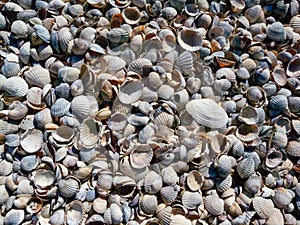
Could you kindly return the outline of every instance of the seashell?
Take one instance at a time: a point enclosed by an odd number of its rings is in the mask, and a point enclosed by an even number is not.
[[[53,212],[53,213],[50,218],[49,223],[52,225],[63,225],[65,220],[65,211],[62,209],[58,209],[57,211]]]
[[[26,116],[28,109],[26,105],[19,101],[14,101],[9,107],[8,113],[7,114],[10,119],[15,120],[19,120]]]
[[[300,110],[299,106],[299,102],[300,98],[298,97],[294,97],[292,96],[288,98],[288,106],[289,110],[293,113],[298,113]]]
[[[272,76],[276,84],[281,85],[279,86],[284,86],[286,83],[287,79],[286,74],[284,69],[280,68],[275,68],[272,73]]]
[[[19,130],[17,129],[19,129],[17,125],[13,124],[3,120],[0,120],[0,133],[5,135],[15,133]]]
[[[266,94],[264,90],[259,87],[255,86],[253,86],[249,88],[246,93],[248,102],[255,107],[260,106],[264,104],[266,99]]]
[[[164,203],[168,205],[172,204],[176,199],[178,194],[178,192],[175,187],[171,186],[165,186],[160,189],[160,195]],[[158,217],[159,219],[159,216]]]
[[[0,163],[1,166],[0,173],[1,176],[7,176],[11,173],[13,168],[12,167],[12,163],[11,163],[6,160],[1,160]]]
[[[265,219],[270,217],[274,212],[274,205],[271,199],[265,199],[261,197],[254,197],[253,202],[253,207],[256,212],[260,217]]]
[[[219,192],[224,192],[230,189],[230,188],[232,184],[232,179],[231,175],[229,175],[223,179],[216,180],[216,187]]]
[[[191,74],[193,69],[193,57],[192,53],[188,51],[185,51],[179,55],[175,65],[177,67],[184,73],[182,74]]]
[[[50,74],[48,70],[37,64],[36,66],[30,67],[30,69],[24,72],[24,76],[26,81],[27,81],[30,86],[37,86],[43,88],[45,85],[50,83],[51,82],[50,78]]]
[[[161,176],[156,173],[157,172],[152,171],[146,175],[144,182],[144,187],[146,192],[150,194],[154,194],[160,191],[163,185]]]
[[[67,83],[60,83],[59,85],[55,87],[55,91],[56,95],[60,98],[63,98],[68,99],[70,96],[70,85]]]
[[[141,144],[137,146],[136,145],[134,149],[130,154],[130,163],[134,169],[141,169],[149,165],[153,157],[153,151],[150,146]]]
[[[80,188],[80,182],[77,178],[72,176],[69,176],[64,179],[60,180],[58,184],[59,191],[63,197],[69,198],[72,197],[76,195]]]
[[[290,155],[294,157],[299,157],[300,155],[299,146],[300,148],[300,143],[297,141],[289,141],[287,146],[286,148],[286,152]]]
[[[290,25],[293,29],[294,31],[295,32],[299,33],[300,31],[300,17],[296,15],[296,16],[293,17],[290,21]]]
[[[284,224],[284,218],[280,210],[276,208],[274,210],[274,214],[266,220],[265,224],[267,225],[276,224]]]
[[[71,83],[78,79],[79,78],[80,70],[76,68],[67,66],[63,66],[65,67],[61,67],[58,71],[58,78],[62,81],[67,83]]]
[[[237,164],[237,165],[236,169],[240,177],[244,179],[249,177],[255,172],[255,168],[254,159],[253,161],[252,157],[248,157],[246,158],[245,158]]]
[[[88,51],[89,47],[89,43],[85,40],[80,38],[76,38],[76,40],[75,38],[73,42],[70,43],[73,43],[72,50],[72,52],[76,55],[83,55]]]
[[[288,207],[288,206],[291,202],[293,198],[293,197],[286,189],[282,187],[278,187],[275,191],[275,194],[273,198],[274,203],[278,208],[283,209]]]
[[[167,167],[162,169],[161,175],[162,177],[163,183],[167,184],[168,185],[173,185],[177,183],[179,179],[179,178],[176,172],[173,167],[169,166]]]
[[[217,170],[219,175],[223,178],[227,177],[229,174],[231,170],[232,165],[229,157],[225,155],[220,155],[217,159],[216,157],[215,166]]]
[[[89,99],[85,96],[81,95],[79,96],[75,96],[70,105],[70,107],[72,114],[80,119],[88,118],[87,117],[90,112],[90,106]]]
[[[17,225],[21,224],[25,217],[24,212],[24,210],[20,209],[13,209],[9,211],[8,211],[4,218],[4,224],[12,224]]]
[[[79,224],[82,222],[85,213],[85,209],[83,203],[80,202],[75,200],[66,206],[67,211],[66,214],[66,222],[68,225]]]
[[[152,62],[149,59],[145,58],[140,58],[138,59],[137,59],[131,62],[129,66],[128,67],[128,71],[132,71],[138,74],[142,75],[143,73],[143,68],[147,67],[148,66],[152,66]]]
[[[43,102],[42,97],[42,89],[37,87],[34,87],[30,88],[27,94],[27,104],[30,108],[40,110],[38,109],[42,109],[46,107],[46,104]]]
[[[26,95],[28,91],[28,85],[24,79],[20,77],[11,77],[7,79],[2,86],[2,90],[6,91],[6,92],[9,96],[16,97],[22,97],[26,96]]]
[[[18,147],[20,143],[20,136],[17,134],[9,134],[5,137],[6,139],[5,144],[10,147]]]
[[[286,33],[284,28],[281,22],[276,22],[269,25],[267,26],[266,33],[268,38],[274,41],[280,42],[285,40],[286,38]]]
[[[17,20],[15,21],[11,24],[11,28],[10,28],[12,36],[16,39],[26,38],[28,35],[28,28],[26,23],[21,20]]]
[[[106,210],[105,214],[104,212],[104,217],[105,221],[111,224],[120,224],[122,221],[123,217],[123,213],[121,208],[118,204],[114,203],[113,202],[110,206],[110,208]]]
[[[98,135],[99,131],[99,126],[94,119],[87,119],[80,125],[79,130],[79,136],[83,146],[89,148],[94,147],[97,143],[99,139]]]
[[[291,77],[295,77],[299,76],[299,72],[298,72],[300,68],[299,67],[300,56],[299,54],[295,54],[297,55],[294,55],[292,59],[289,62],[287,66],[287,68],[286,72],[287,76]]]
[[[11,77],[16,76],[19,74],[20,70],[20,65],[16,62],[10,62],[6,60],[4,60],[4,64],[2,65],[1,70],[2,74],[7,78]]]
[[[187,91],[191,94],[194,94],[199,91],[201,84],[201,80],[198,78],[191,77],[187,79],[186,86]],[[205,88],[207,87],[203,87],[201,88]],[[208,86],[207,88],[209,88]]]
[[[75,134],[74,130],[70,127],[66,126],[61,126],[57,128],[52,134],[53,139],[59,143],[66,143],[70,142],[73,138]]]
[[[204,178],[199,171],[193,170],[192,170],[187,177],[187,185],[191,191],[195,191],[199,190],[202,186],[204,181]]]
[[[270,100],[270,103],[269,104],[271,108],[278,110],[284,110],[288,108],[288,100],[286,96],[282,95],[275,95],[277,96],[272,96]]]
[[[162,16],[166,18],[167,20],[171,20],[175,18],[177,14],[177,12],[175,8],[171,7],[164,7],[164,8],[160,10]]]
[[[64,27],[60,29],[57,34],[58,38],[59,45],[62,51],[65,52],[67,51],[68,46],[71,41],[72,40],[74,39],[72,33],[71,33],[69,28],[65,27]]]
[[[30,156],[26,156],[22,158],[21,163],[21,169],[27,172],[29,172],[33,170],[38,166],[39,162],[38,157],[37,159],[36,155],[28,155]]]
[[[33,130],[29,130],[22,135],[21,138],[21,142],[20,142],[22,149],[28,153],[33,153],[38,151],[41,149],[43,142],[43,134],[40,130],[34,129]]]
[[[192,224],[190,220],[185,217],[185,216],[177,214],[178,215],[173,215],[171,218],[171,220],[170,225],[178,225],[183,224],[190,225]]]
[[[200,11],[199,10],[199,9],[196,5],[192,4],[186,4],[184,8],[185,13],[190,16],[193,16],[194,17],[198,15]]]
[[[182,203],[185,208],[190,209],[196,209],[202,202],[202,195],[198,192],[194,192],[184,191],[182,195]]]
[[[186,104],[186,108],[187,112],[191,115],[196,122],[210,128],[220,128],[226,125],[228,118],[226,113],[225,110],[214,101],[210,99],[198,99],[196,100],[192,100]],[[214,118],[211,116],[214,115]]]
[[[158,220],[164,225],[170,224],[172,213],[172,207],[168,206],[165,207],[165,205],[161,204],[159,205],[158,206],[156,212]]]
[[[115,112],[110,118],[108,122],[108,127],[111,129],[116,131],[123,130],[126,126],[128,122],[127,121],[127,116],[125,114],[117,112]]]
[[[107,34],[107,39],[111,42],[121,44],[119,43],[124,43],[128,41],[129,35],[128,31],[122,28],[114,28],[110,30]]]
[[[183,28],[179,30],[177,35],[178,41],[181,47],[189,51],[197,51],[201,49],[202,43],[201,32],[198,30],[197,30],[190,28]]]
[[[139,208],[143,213],[147,215],[151,215],[155,213],[158,204],[157,197],[154,195],[145,194],[141,196],[139,202]]]
[[[66,115],[68,113],[71,103],[65,99],[64,98],[60,98],[58,99],[57,99],[51,107],[51,115],[56,117],[60,117]]]
[[[28,200],[26,208],[27,213],[28,212],[34,214],[32,213],[37,213],[42,209],[43,203],[41,199],[37,197],[32,197]]]
[[[238,119],[242,122],[243,122],[248,125],[253,125],[257,123],[259,118],[258,115],[258,114],[255,108],[251,106],[245,106],[240,112]]]
[[[133,80],[135,81],[128,82],[123,85],[120,90],[119,97],[120,101],[125,104],[131,104],[139,100],[142,95],[142,82],[139,80]]]
[[[174,89],[168,85],[161,85],[158,89],[157,91],[159,99],[160,98],[166,100],[170,99],[174,94]]]
[[[84,88],[83,83],[81,79],[77,79],[79,80],[76,80],[71,84],[70,89],[71,95],[75,97],[75,96],[79,96],[80,95],[84,92]]]
[[[261,176],[254,174],[252,175],[248,178],[244,184],[244,189],[251,194],[255,195],[256,194],[259,192],[262,187],[262,180]]]
[[[214,216],[216,216],[221,215],[224,211],[224,200],[223,200],[216,195],[210,195],[203,198],[204,205],[208,212]]]
[[[261,19],[262,15],[264,15],[262,9],[263,8],[259,5],[255,5],[249,8],[245,11],[244,16],[248,19],[251,24],[255,23],[256,22]]]
[[[246,6],[244,1],[238,0],[231,0],[230,2],[232,11],[234,12],[238,12],[242,11],[245,7]]]
[[[139,22],[141,18],[141,14],[138,8],[136,7],[127,7],[122,10],[122,16],[127,24],[133,25],[139,23]]]
[[[35,174],[33,178],[33,182],[35,186],[35,187],[44,189],[49,187],[53,184],[55,177],[55,175],[53,171],[46,169],[39,168],[39,169],[35,171]]]

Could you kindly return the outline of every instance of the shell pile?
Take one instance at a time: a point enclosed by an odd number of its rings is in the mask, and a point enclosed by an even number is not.
[[[271,225],[300,224],[300,24],[299,1],[269,0],[84,0],[36,0],[2,1],[0,7],[0,224],[9,225],[29,224],[46,225],[113,224],[140,225],[195,225],[218,224],[227,225],[266,224]]]

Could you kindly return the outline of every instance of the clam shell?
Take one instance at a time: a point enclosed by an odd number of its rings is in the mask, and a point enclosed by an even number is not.
[[[241,178],[247,178],[251,176],[255,171],[255,167],[254,160],[253,161],[252,157],[247,157],[238,163],[236,169],[238,173]]]
[[[136,7],[127,7],[122,10],[122,15],[126,23],[132,25],[139,23],[139,22],[141,18],[141,14],[138,8]]]
[[[152,171],[146,175],[144,182],[144,187],[146,192],[150,194],[154,194],[160,191],[163,185],[161,176],[156,173],[157,172]]]
[[[257,125],[253,125],[241,124],[236,130],[236,135],[240,140],[244,142],[248,142],[253,141],[258,138],[259,131]]]
[[[70,176],[66,178],[59,181],[58,185],[59,191],[63,197],[69,198],[72,197],[76,195],[80,188],[80,182],[77,178]]]
[[[112,114],[108,122],[108,127],[113,130],[118,131],[123,130],[126,126],[128,122],[127,121],[127,116],[125,114],[117,112],[113,113],[115,114]]]
[[[169,225],[171,220],[172,212],[172,207],[168,206],[167,206],[162,209],[158,210],[162,204],[160,204],[157,208],[157,212],[156,212],[158,220],[164,225]]]
[[[22,194],[30,196],[28,195],[34,195],[34,189],[33,185],[31,181],[26,179],[22,179],[24,180],[21,180],[18,184],[17,190],[16,191],[18,195],[22,195]]]
[[[98,134],[99,136],[99,128],[100,128],[96,121],[92,119],[87,119],[80,125],[79,129],[79,133],[80,139],[84,147],[89,147],[87,148],[93,147],[96,145],[99,139]]]
[[[300,33],[300,17],[297,15],[293,17],[290,21],[290,26],[293,28],[294,32]]]
[[[43,203],[41,199],[37,197],[32,197],[28,200],[27,204],[26,209],[27,212],[32,213],[37,213],[42,209]]]
[[[4,224],[12,224],[17,225],[21,224],[25,217],[24,212],[24,210],[20,209],[21,210],[17,209],[13,209],[8,212],[7,213],[4,218]]]
[[[26,116],[28,110],[27,106],[23,103],[19,101],[14,101],[9,107],[8,116],[10,119],[15,120],[19,120]]]
[[[129,34],[127,30],[122,28],[114,28],[110,30],[107,34],[107,39],[111,42],[121,44],[119,43],[124,43],[128,41],[129,37]]]
[[[71,127],[65,126],[59,126],[52,134],[53,139],[60,143],[64,143],[72,141],[73,138],[75,134],[74,128],[73,130]]]
[[[264,104],[266,99],[266,94],[264,90],[259,87],[255,86],[251,86],[247,91],[246,96],[247,94],[247,99],[250,104],[256,107]]]
[[[69,111],[69,110],[71,103],[65,99],[64,98],[61,98],[57,99],[51,107],[51,115],[56,117],[60,117],[66,115]]]
[[[224,178],[228,176],[231,170],[232,166],[232,164],[230,159],[227,155],[223,155],[223,154],[219,156],[216,160],[215,165],[218,172],[221,177]]]
[[[42,95],[42,89],[38,87],[33,87],[31,88],[30,88],[27,94],[27,104],[30,108],[38,110],[45,108],[46,106],[45,102],[43,102]]]
[[[21,163],[21,169],[27,172],[29,172],[35,169],[38,165],[39,161],[37,157],[35,156],[37,155],[28,155],[30,156],[26,156],[22,158]]]
[[[300,142],[296,141],[289,141],[287,146],[286,148],[286,152],[290,155],[294,157],[300,157]]]
[[[273,198],[274,203],[278,208],[283,209],[287,208],[288,206],[291,202],[293,198],[293,197],[285,188],[281,187],[280,187],[275,190],[275,194]]]
[[[147,67],[148,66],[152,66],[152,62],[149,59],[145,58],[139,58],[131,62],[129,66],[128,67],[128,71],[132,71],[138,74],[142,75],[143,73],[143,68]]]
[[[4,76],[8,78],[11,77],[16,76],[18,75],[20,71],[20,67],[19,63],[15,62],[10,62],[5,59],[4,62],[4,63],[1,68],[1,71]]]
[[[52,123],[52,119],[50,109],[46,108],[47,109],[44,109],[40,111],[34,115],[34,123],[38,128],[42,128],[47,124]]]
[[[182,203],[185,208],[190,209],[196,209],[202,202],[202,195],[198,192],[194,192],[184,191],[182,195]]]
[[[58,71],[58,75],[59,79],[63,81],[64,82],[68,83],[72,83],[73,82],[79,78],[80,70],[74,67],[64,66],[65,67],[61,67]]]
[[[2,86],[2,90],[6,91],[9,96],[16,97],[22,97],[26,96],[26,95],[28,91],[28,85],[24,79],[20,77],[11,77],[7,79]]]
[[[207,127],[212,128],[220,128],[226,125],[227,121],[228,121],[228,117],[224,109],[220,106],[214,101],[210,99],[198,99],[196,100],[192,100],[186,104],[186,108],[187,112],[191,115],[196,122]]]
[[[11,134],[17,132],[19,129],[17,125],[13,124],[3,120],[0,120],[0,133],[3,134]]]
[[[272,96],[270,100],[270,103],[269,104],[271,108],[278,110],[284,110],[288,108],[288,100],[286,96],[282,95],[275,95],[277,96]]]
[[[63,98],[68,99],[70,96],[70,89],[71,89],[69,84],[67,83],[60,83],[59,85],[55,87],[55,91],[56,95],[60,98]]]
[[[141,145],[143,144],[136,146],[132,152],[130,154],[130,163],[134,169],[141,169],[149,165],[153,157],[153,151],[149,145]]]
[[[190,225],[193,223],[190,220],[185,217],[186,216],[181,215],[177,214],[179,215],[173,215],[171,218],[171,220],[170,225],[178,225],[183,224]]]
[[[178,194],[178,191],[172,186],[166,186],[162,188],[161,187],[160,194],[160,195],[164,203],[168,205],[172,204],[176,199]]]
[[[147,215],[151,215],[155,213],[158,204],[157,197],[154,195],[145,194],[143,195],[142,195],[139,201],[139,209],[144,213]]]
[[[258,114],[255,108],[251,106],[245,106],[240,112],[238,119],[242,122],[243,122],[249,125],[253,125],[257,123],[259,118],[258,115]]]
[[[42,188],[42,189],[49,188],[53,184],[55,177],[55,175],[53,171],[45,169],[37,169],[33,178],[33,182],[35,186],[35,187]]]
[[[272,201],[273,200],[263,198],[261,197],[255,197],[253,200],[253,207],[257,213],[260,217],[265,219],[268,218],[273,215],[274,211],[274,205]]]
[[[224,211],[224,200],[223,200],[217,196],[213,195],[208,195],[210,196],[205,197],[203,201],[204,203],[204,205],[208,212],[215,216],[221,215]]]
[[[268,38],[274,41],[280,42],[285,40],[286,38],[286,33],[284,28],[281,22],[275,22],[268,26],[267,25],[266,33]]]
[[[74,98],[71,103],[70,108],[73,115],[80,119],[84,119],[87,118],[90,112],[90,104],[89,99],[85,96],[82,95],[74,97]]]
[[[43,88],[46,84],[50,84],[51,80],[50,78],[50,74],[48,70],[37,64],[36,66],[30,67],[30,69],[24,72],[24,76],[26,81],[27,81],[30,86],[37,86]]]
[[[284,224],[285,222],[285,221],[280,209],[275,208],[274,211],[273,215],[267,219],[265,223],[266,225],[279,224]]]
[[[193,57],[192,53],[188,51],[185,51],[179,55],[175,65],[179,70],[183,72],[183,74],[191,74],[193,69]]]
[[[53,213],[50,218],[49,223],[52,225],[56,224],[57,225],[63,225],[65,220],[65,211],[62,209],[58,209],[57,211],[53,212]]]
[[[12,171],[13,167],[12,163],[11,163],[6,160],[1,160],[0,163],[1,166],[0,173],[1,176],[8,176]]]
[[[216,185],[217,191],[221,192],[225,192],[225,191],[229,190],[232,185],[232,179],[231,175],[229,175],[223,179],[217,180],[216,181]]]
[[[299,70],[300,70],[299,65],[300,60],[300,56],[299,54],[295,54],[297,55],[294,55],[292,59],[289,62],[287,66],[287,68],[286,72],[287,76],[292,77],[296,77],[300,75]]]
[[[199,51],[202,45],[202,41],[201,32],[198,30],[197,30],[190,28],[183,28],[178,32],[177,39],[178,37],[178,42],[182,48],[183,48],[189,51]]]
[[[275,68],[272,73],[273,81],[274,79],[275,83],[281,86],[284,86],[286,84],[287,80],[286,73],[284,69],[282,68]]]
[[[28,153],[33,153],[38,151],[41,149],[43,142],[43,134],[40,130],[34,129],[32,130],[28,130],[23,136],[22,134],[20,145],[21,143],[21,147]]]
[[[167,85],[164,85],[164,84],[160,86],[157,91],[159,99],[160,98],[166,100],[170,99],[174,94],[174,90],[171,86]]]
[[[131,104],[137,101],[141,98],[142,94],[142,82],[139,80],[133,80],[135,81],[128,82],[124,85],[122,86],[120,90],[119,97],[120,101],[125,104]]]
[[[72,40],[74,39],[72,33],[71,33],[69,28],[65,27],[64,27],[60,29],[57,34],[58,38],[59,45],[62,51],[65,52],[67,51],[68,46],[71,41]]]
[[[176,172],[173,167],[169,166],[167,167],[162,169],[162,174],[161,172],[162,176],[163,182],[164,183],[168,185],[172,185],[176,184],[179,180],[179,178]]]
[[[255,194],[259,192],[262,187],[262,177],[258,175],[254,174],[250,176],[244,184],[244,189],[251,194]]]
[[[190,174],[187,177],[187,185],[191,191],[195,191],[199,190],[202,186],[204,181],[204,177],[202,175],[199,171],[194,170],[188,173]]]
[[[244,16],[248,19],[251,24],[257,22],[263,14],[262,7],[259,5],[255,5],[249,8],[245,11]]]
[[[28,28],[26,23],[21,20],[18,20],[14,21],[11,25],[11,33],[13,37],[17,39],[26,38],[28,35]]]
[[[79,201],[75,200],[66,206],[67,211],[66,214],[66,221],[68,225],[72,225],[79,224],[81,223],[84,217],[85,211],[85,209],[83,205],[84,204]]]

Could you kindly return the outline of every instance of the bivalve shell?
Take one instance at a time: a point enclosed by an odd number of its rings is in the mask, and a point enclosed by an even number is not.
[[[183,27],[178,33],[178,41],[181,47],[189,51],[199,51],[202,45],[202,35],[200,31],[190,28]]]
[[[273,215],[274,211],[274,205],[271,199],[267,199],[260,197],[255,197],[253,200],[253,207],[259,216],[264,219],[268,218]]]
[[[33,130],[29,130],[25,133],[22,135],[20,145],[21,143],[21,147],[28,153],[33,153],[38,151],[41,149],[43,142],[43,134],[40,130],[34,129]]]
[[[204,201],[205,208],[206,208],[208,212],[212,214],[213,216],[217,216],[221,215],[224,211],[224,200],[223,200],[216,195],[208,195],[210,196],[206,196],[203,201]]]
[[[51,82],[50,75],[49,71],[41,66],[42,65],[36,65],[32,67],[30,67],[30,69],[24,72],[24,76],[26,81],[27,81],[30,86],[37,86],[43,88],[45,85],[50,83]]]
[[[25,97],[28,92],[28,85],[24,79],[20,77],[11,77],[7,79],[2,86],[2,90],[6,91],[9,96],[16,97]]]

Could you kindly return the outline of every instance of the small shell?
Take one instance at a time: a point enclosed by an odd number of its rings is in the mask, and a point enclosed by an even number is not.
[[[158,192],[159,192],[162,187],[162,180],[161,176],[156,173],[157,172],[152,171],[146,175],[144,182],[145,191],[150,194],[154,194]]]
[[[194,192],[184,191],[182,195],[182,202],[183,206],[187,208],[188,209],[196,209],[202,202],[202,195],[198,192]]]
[[[141,169],[149,165],[153,157],[153,151],[149,145],[141,145],[143,144],[136,146],[133,152],[130,153],[130,162],[133,168],[137,169]]]
[[[143,73],[143,68],[147,67],[148,66],[152,66],[152,62],[149,59],[145,58],[139,58],[131,62],[129,66],[128,67],[128,71],[132,71],[140,75],[144,74]]]
[[[28,35],[28,28],[26,23],[20,20],[17,20],[13,22],[11,26],[11,33],[13,37],[17,39],[26,38]]]
[[[113,114],[112,114],[108,122],[108,127],[113,130],[118,131],[123,130],[126,126],[128,122],[127,121],[127,117],[126,115],[122,113],[117,112]]]
[[[250,176],[244,184],[244,186],[245,190],[251,194],[255,194],[259,192],[262,186],[262,177],[258,175],[254,174]]]
[[[258,114],[255,108],[251,106],[245,106],[240,112],[238,119],[242,122],[243,122],[249,125],[253,125],[257,123],[259,118],[258,115]]]
[[[286,84],[287,80],[286,73],[284,69],[282,68],[275,68],[272,73],[273,81],[274,79],[275,83],[281,86],[284,86]]]
[[[64,82],[71,83],[78,79],[79,78],[80,70],[74,67],[63,66],[65,67],[61,67],[58,71],[58,75],[59,79],[63,81]]]
[[[9,134],[17,132],[19,129],[17,125],[10,123],[6,121],[0,120],[0,133],[3,134]]]
[[[157,207],[157,211],[156,212],[158,220],[164,225],[169,225],[171,220],[172,212],[172,207],[168,206],[166,207],[165,208],[163,204],[161,204]],[[161,207],[164,207],[162,210]]]
[[[119,97],[120,101],[125,104],[131,104],[139,100],[142,95],[142,82],[139,80],[133,80],[135,81],[128,82],[123,85],[120,90]]]
[[[86,96],[82,95],[74,97],[74,98],[71,103],[70,107],[72,114],[80,119],[84,119],[87,118],[90,112],[90,104],[89,100]]]
[[[87,119],[80,125],[79,129],[79,133],[80,139],[84,147],[89,147],[87,148],[93,147],[96,145],[99,139],[98,134],[99,136],[99,125],[92,119]]]
[[[59,191],[64,197],[69,198],[75,196],[80,189],[80,182],[77,178],[70,176],[65,179],[60,180],[58,184]]]
[[[138,8],[136,7],[128,7],[122,10],[122,15],[126,23],[132,25],[139,23],[139,22],[141,18],[141,14]]]
[[[290,26],[293,28],[294,32],[300,33],[300,17],[297,15],[293,17],[290,21]]]
[[[68,225],[72,225],[79,224],[82,222],[85,212],[84,204],[79,201],[75,200],[66,206],[67,211],[66,214],[66,221]]]
[[[23,103],[19,101],[14,101],[9,107],[8,116],[10,119],[15,120],[19,120],[25,117],[28,111],[28,110],[27,106]]]
[[[65,99],[64,98],[61,98],[57,99],[51,107],[51,115],[56,117],[60,117],[63,116],[69,112],[69,110],[71,103]]]
[[[275,194],[273,198],[273,200],[276,206],[281,209],[286,209],[291,202],[293,198],[293,197],[289,192],[288,190],[282,187],[280,187],[275,190]]]
[[[287,68],[286,72],[287,76],[292,77],[298,77],[300,74],[299,69],[300,71],[300,66],[299,68],[300,62],[300,54],[295,54],[297,55],[294,55],[292,59],[289,62],[287,66]]]
[[[37,213],[42,209],[43,203],[42,199],[41,199],[37,197],[32,197],[28,200],[26,208],[26,211],[32,214]]]
[[[30,86],[37,86],[43,88],[45,85],[50,83],[51,82],[50,75],[49,71],[41,66],[42,65],[36,65],[32,67],[30,67],[30,69],[24,72],[24,76],[26,81],[27,81]]]
[[[49,188],[53,184],[55,177],[55,175],[53,171],[47,169],[43,169],[39,168],[41,169],[36,170],[33,178],[33,182],[35,186],[35,187],[45,189],[45,188]]]
[[[275,22],[268,26],[266,30],[267,37],[274,41],[280,42],[285,40],[286,38],[286,33],[284,28],[281,22]]]
[[[114,28],[110,30],[107,34],[107,38],[110,42],[117,43],[123,43],[127,42],[129,38],[129,34],[128,31],[122,28]]]
[[[178,33],[178,41],[181,47],[189,51],[199,51],[202,45],[202,41],[201,32],[197,30],[190,28],[182,28]]]
[[[4,83],[2,87],[2,90],[6,91],[9,96],[16,97],[22,97],[26,96],[26,95],[28,91],[28,85],[24,79],[20,77],[9,77]]]
[[[164,183],[168,185],[173,185],[177,183],[179,179],[179,178],[176,172],[173,167],[169,166],[165,168],[162,171],[162,175],[163,183]]]
[[[271,199],[265,199],[261,197],[255,197],[253,200],[253,207],[257,213],[260,217],[265,219],[268,218],[273,215],[274,211],[274,205]]]
[[[30,156],[26,156],[22,158],[21,163],[21,169],[27,172],[29,172],[35,169],[38,165],[39,161],[37,157],[35,156],[37,155],[28,155]]]
[[[247,157],[238,163],[236,169],[240,177],[244,179],[249,177],[255,172],[255,168],[254,159],[253,161],[252,157]]]
[[[288,144],[286,148],[286,152],[290,155],[294,157],[300,157],[300,142],[296,141],[292,141],[288,142]]]
[[[34,129],[33,130],[29,130],[25,133],[22,135],[20,145],[21,143],[21,147],[28,153],[32,153],[36,152],[41,149],[43,142],[43,134],[40,130]]]
[[[265,91],[261,88],[256,86],[253,86],[249,88],[246,93],[248,102],[252,105],[256,107],[260,106],[264,104],[266,100],[266,95]]]
[[[253,141],[258,138],[259,130],[257,125],[253,125],[241,124],[236,130],[236,136],[241,140],[244,142],[249,142]]]
[[[224,211],[224,200],[215,195],[210,195],[206,197],[205,197],[203,201],[204,201],[205,208],[206,208],[208,212],[215,216],[221,215]]]
[[[151,215],[155,213],[157,205],[158,205],[157,197],[154,195],[144,194],[144,195],[140,197],[139,204],[139,208],[143,213],[147,215]]]
[[[178,190],[172,186],[166,186],[162,188],[161,187],[160,194],[160,195],[165,204],[169,205],[173,203],[176,199],[178,194]]]
[[[225,192],[225,191],[229,190],[232,185],[232,177],[233,176],[229,175],[223,179],[220,179],[215,181],[216,185],[217,191],[221,192]]]
[[[171,86],[167,85],[161,85],[158,89],[157,91],[159,99],[160,98],[166,100],[170,99],[174,94],[174,90]]]
[[[261,5],[255,5],[250,8],[249,8],[245,11],[244,16],[248,19],[251,24],[256,22],[261,19],[261,16],[264,15],[262,9]]]
[[[286,96],[282,95],[275,95],[277,96],[272,96],[270,100],[270,103],[269,104],[272,109],[280,110],[284,110],[288,108],[288,100]]]
[[[1,71],[4,76],[8,78],[11,77],[16,76],[18,75],[20,71],[20,67],[19,63],[15,62],[13,62],[7,61],[5,58],[4,63],[1,68]]]
[[[12,224],[17,225],[21,224],[24,219],[24,212],[23,208],[22,210],[20,210],[13,209],[8,212],[7,213],[4,218],[4,224]]]
[[[60,83],[59,85],[55,87],[55,92],[59,98],[63,98],[68,99],[70,96],[70,85],[67,83]]]
[[[192,100],[186,104],[186,109],[196,122],[210,128],[220,128],[226,125],[227,121],[228,121],[228,117],[224,109],[220,106],[214,101],[210,99],[198,99],[196,100]]]
[[[42,89],[38,87],[34,87],[30,88],[27,94],[27,104],[30,108],[38,110],[40,110],[46,107],[46,105],[44,101],[43,103],[42,94]]]
[[[72,34],[69,29],[70,28],[64,27],[59,30],[57,35],[58,35],[59,44],[61,49],[62,49],[62,51],[66,52],[69,44],[71,40],[73,40],[74,39]]]

